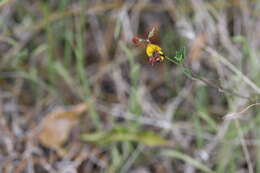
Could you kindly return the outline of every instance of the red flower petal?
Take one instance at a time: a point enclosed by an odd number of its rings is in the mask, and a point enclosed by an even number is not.
[[[135,37],[132,38],[132,42],[137,45],[140,43],[140,38],[139,38],[135,36]]]

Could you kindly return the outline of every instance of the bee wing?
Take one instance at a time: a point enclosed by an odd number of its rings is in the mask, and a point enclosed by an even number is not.
[[[155,27],[154,27],[150,30],[152,31],[149,31],[148,35],[148,39],[149,39],[154,36],[155,32]]]

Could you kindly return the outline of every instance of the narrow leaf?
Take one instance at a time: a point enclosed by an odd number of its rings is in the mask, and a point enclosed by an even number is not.
[[[214,173],[214,171],[213,171],[207,167],[205,166],[200,162],[185,154],[175,150],[163,150],[162,153],[162,155],[178,159],[183,160],[183,161],[188,163],[204,172],[209,173]]]
[[[129,127],[121,126],[117,126],[108,131],[89,133],[91,134],[86,134],[82,135],[82,140],[86,141],[87,142],[91,142],[95,143],[99,145],[103,145],[110,144],[114,142],[118,142],[129,141],[142,143],[145,145],[152,147],[170,145],[170,142],[158,135],[152,131],[145,131],[141,129],[136,129]]]

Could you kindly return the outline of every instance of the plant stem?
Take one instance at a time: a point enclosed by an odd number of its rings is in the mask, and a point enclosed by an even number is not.
[[[251,100],[251,98],[232,91],[232,90],[224,88],[221,86],[216,84],[216,82],[211,82],[203,77],[195,73],[188,68],[183,65],[183,64],[178,62],[173,59],[166,56],[165,57],[166,59],[172,63],[176,64],[177,65],[182,67],[180,68],[182,68],[185,75],[189,78],[193,80],[198,80],[211,87],[214,88],[218,89],[219,92],[222,92],[227,94],[232,95],[245,99]]]
[[[181,65],[179,63],[172,59],[167,56],[165,56],[166,59],[171,62],[177,65]]]

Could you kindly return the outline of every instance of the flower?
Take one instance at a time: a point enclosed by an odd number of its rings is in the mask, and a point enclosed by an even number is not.
[[[146,49],[146,53],[148,56],[149,57],[154,56],[155,53],[159,53],[159,54],[163,55],[163,54],[162,50],[160,46],[154,44],[148,43]],[[162,59],[163,61],[163,58]]]
[[[148,43],[146,47],[146,54],[147,54],[149,58],[149,62],[153,65],[154,63],[163,61],[165,56],[163,52],[162,51],[161,47],[157,45],[150,43]]]
[[[132,41],[135,45],[140,46],[142,44],[146,44],[151,41],[144,39],[143,39],[136,36],[132,38]]]
[[[137,36],[133,37],[132,42],[136,45],[138,46],[143,45],[146,47],[146,54],[148,55],[149,59],[149,63],[153,65],[158,62],[162,62],[166,57],[162,51],[161,47],[155,44],[152,44],[151,42],[151,38],[154,37],[155,33],[155,27],[153,27],[151,31],[148,34],[147,38],[143,39],[138,37]]]
[[[132,42],[136,45],[137,45],[141,42],[140,37],[139,39],[136,35],[134,38],[133,36]]]

